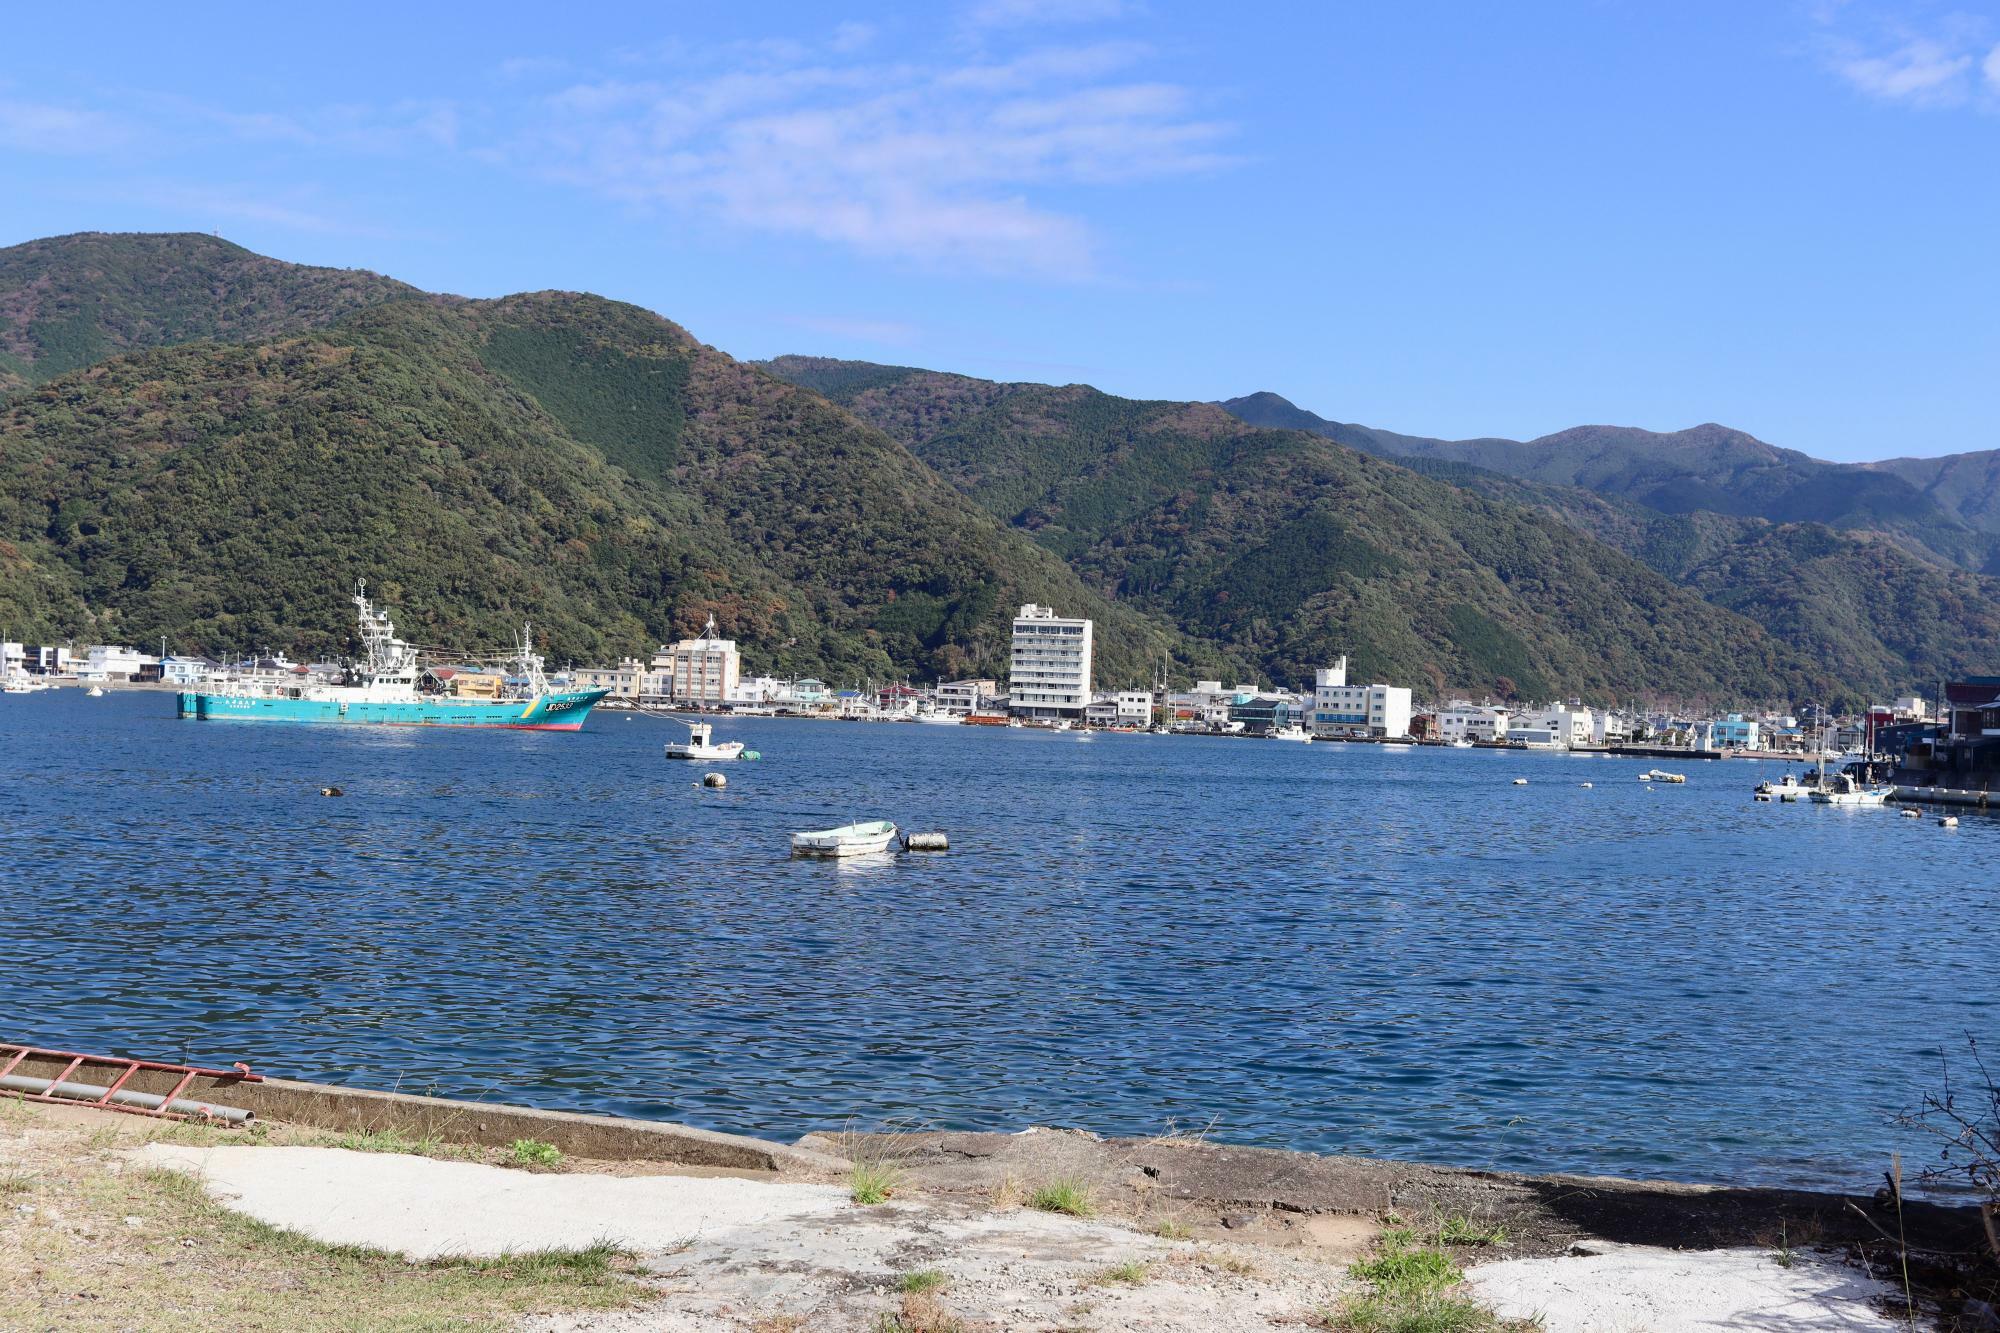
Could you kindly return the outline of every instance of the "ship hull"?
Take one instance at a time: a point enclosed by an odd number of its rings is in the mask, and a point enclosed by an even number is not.
[[[532,699],[491,701],[424,698],[405,700],[342,699],[338,697],[289,697],[215,691],[183,691],[177,694],[177,715],[198,720],[262,721],[313,724],[476,727],[548,731],[580,731],[592,707],[609,692],[603,690],[553,691]]]

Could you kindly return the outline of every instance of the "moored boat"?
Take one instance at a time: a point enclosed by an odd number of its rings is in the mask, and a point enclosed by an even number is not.
[[[1753,793],[1758,800],[1775,800],[1783,802],[1795,802],[1804,798],[1813,788],[1801,782],[1796,774],[1788,772],[1775,781],[1764,781],[1755,786]]]
[[[745,747],[743,742],[713,742],[712,727],[709,723],[682,722],[689,728],[690,735],[686,742],[672,741],[664,743],[665,756],[670,759],[685,760],[720,761],[736,759],[743,754]]]
[[[447,692],[444,680],[419,664],[416,647],[397,637],[388,614],[374,608],[365,594],[365,581],[352,599],[357,607],[364,658],[340,683],[328,684],[293,675],[252,675],[216,680],[202,689],[180,691],[176,696],[177,716],[202,720],[243,720],[343,724],[473,726],[560,731],[579,731],[593,706],[609,692],[603,689],[552,689],[543,669],[543,659],[532,650],[531,629],[526,628],[512,660],[518,673],[483,695]]]
[[[892,822],[881,820],[855,823],[824,830],[795,833],[791,835],[791,849],[794,855],[840,857],[884,852],[896,836],[898,828]]]
[[[1832,775],[1820,786],[1809,793],[1811,802],[1841,806],[1880,806],[1885,804],[1894,789],[1888,786],[1874,786],[1863,783],[1844,773]]]
[[[1296,725],[1275,729],[1270,733],[1268,738],[1274,740],[1302,743],[1310,742],[1313,738],[1310,733],[1303,728]]]

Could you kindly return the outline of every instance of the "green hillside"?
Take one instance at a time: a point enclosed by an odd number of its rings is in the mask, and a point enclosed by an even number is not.
[[[992,513],[1031,533],[1108,594],[1254,653],[1267,672],[1291,683],[1343,652],[1367,678],[1409,681],[1423,690],[1495,688],[1527,695],[1659,696],[1773,699],[1829,684],[1819,671],[1754,624],[1683,590],[1642,564],[1534,508],[1482,496],[1298,431],[1257,429],[1212,405],[1124,400],[1081,386],[1008,385],[904,368],[840,367],[818,359],[778,358],[771,372],[824,390],[897,438]]]
[[[0,249],[0,394],[86,366],[121,352],[207,339],[250,340],[325,327],[358,310],[387,301],[421,296],[417,289],[370,272],[290,265],[207,235],[79,233]]]
[[[886,437],[824,401],[698,345],[680,329],[640,309],[592,297],[547,293],[489,302],[400,301],[363,310],[327,332],[238,344],[203,342],[118,357],[17,393],[0,411],[0,621],[21,637],[149,642],[165,633],[183,650],[278,646],[312,654],[349,648],[348,591],[363,576],[421,641],[454,649],[502,643],[528,617],[555,660],[609,660],[697,628],[709,613],[744,645],[750,670],[821,673],[836,679],[1001,670],[1013,606],[1038,599],[1100,617],[1104,680],[1139,682],[1167,650],[1193,668],[1224,669],[1226,659],[1090,592],[1055,556],[989,518]]]
[[[1757,622],[1816,662],[1881,698],[1956,675],[1987,673],[2000,661],[2000,578],[1969,573],[1867,532],[1839,531],[1817,523],[1779,524],[1760,518],[1704,512],[1666,513],[1576,487],[1523,481],[1465,463],[1408,457],[1398,461],[1413,470],[1502,502],[1536,507],[1641,561],[1708,600]]]
[[[1707,513],[1781,523],[1813,522],[1844,530],[1886,534],[1917,554],[1974,570],[2000,573],[2000,513],[1991,512],[1997,473],[1990,467],[1966,467],[1961,475],[1983,474],[1964,503],[1955,502],[1951,485],[1931,487],[1938,468],[1960,460],[1903,460],[1880,464],[1833,464],[1767,444],[1745,433],[1711,423],[1671,433],[1612,426],[1576,427],[1526,442],[1494,437],[1452,441],[1405,435],[1325,419],[1267,391],[1227,401],[1220,405],[1248,423],[1309,431],[1379,456],[1464,464],[1535,483],[1574,487],[1671,515]]]

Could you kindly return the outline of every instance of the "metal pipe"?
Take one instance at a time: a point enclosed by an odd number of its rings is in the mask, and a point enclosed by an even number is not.
[[[252,1111],[185,1099],[168,1102],[163,1096],[120,1089],[112,1092],[107,1100],[105,1086],[53,1080],[16,1074],[0,1077],[0,1089],[91,1102],[106,1100],[113,1104],[174,1114],[214,1118],[236,1123],[245,1123],[255,1119]]]

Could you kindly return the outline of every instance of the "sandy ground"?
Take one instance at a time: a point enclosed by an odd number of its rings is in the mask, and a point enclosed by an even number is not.
[[[1470,1270],[1467,1281],[1480,1300],[1505,1318],[1539,1318],[1545,1333],[1709,1333],[1721,1330],[1758,1330],[1762,1333],[1873,1333],[1905,1326],[1877,1311],[1881,1303],[1897,1295],[1887,1284],[1872,1280],[1834,1257],[1796,1250],[1789,1266],[1781,1265],[1771,1251],[1744,1249],[1677,1251],[1652,1247],[1601,1245],[1599,1254],[1504,1261]]]

